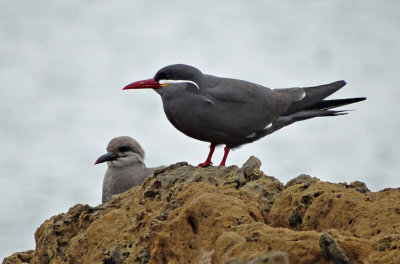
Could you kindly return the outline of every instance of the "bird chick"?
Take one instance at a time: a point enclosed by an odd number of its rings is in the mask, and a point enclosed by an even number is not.
[[[112,195],[119,194],[124,192],[132,187],[141,185],[145,178],[152,174],[155,170],[163,168],[163,166],[152,168],[146,168],[144,161],[144,150],[136,140],[128,136],[121,136],[112,139],[108,144],[107,149],[107,153],[101,156],[96,160],[95,165],[100,163],[107,162],[108,168],[104,176],[102,194],[102,202],[108,202],[111,198]]]

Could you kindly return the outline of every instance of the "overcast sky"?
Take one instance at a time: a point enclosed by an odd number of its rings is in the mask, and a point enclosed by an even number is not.
[[[189,138],[173,128],[164,115],[159,95],[152,90],[120,91],[129,82],[153,77],[158,68],[175,63],[190,64],[209,74],[247,80],[273,88],[319,85],[343,79],[349,83],[332,98],[367,96],[369,100],[346,107],[354,110],[349,115],[333,118],[318,118],[290,126],[256,142],[242,147],[230,153],[227,164],[241,166],[252,154],[260,158],[264,172],[285,182],[303,173],[331,182],[363,181],[373,191],[389,187],[400,187],[398,178],[400,146],[398,136],[400,125],[398,99],[400,95],[400,1],[395,1],[254,1],[179,1],[0,1],[0,144],[0,184],[3,188],[0,204],[0,259],[15,252],[34,248],[34,232],[45,219],[66,211],[76,203],[85,203],[94,206],[101,202],[101,186],[106,164],[93,166],[93,162],[104,153],[108,141],[115,136],[130,135],[138,140],[146,152],[147,166],[168,165],[183,160],[195,165],[205,160],[209,144]],[[223,151],[221,147],[215,152],[214,165],[219,163]]]

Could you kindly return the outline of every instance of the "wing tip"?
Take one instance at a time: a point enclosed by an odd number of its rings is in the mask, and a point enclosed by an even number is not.
[[[346,81],[342,80],[341,80],[334,82],[336,85],[342,87],[346,85],[347,84]]]

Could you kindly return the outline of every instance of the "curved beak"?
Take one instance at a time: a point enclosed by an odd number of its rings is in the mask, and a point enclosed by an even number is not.
[[[134,82],[124,87],[123,90],[132,89],[147,89],[145,88],[158,89],[160,86],[160,84],[152,78],[152,79],[145,80]]]
[[[112,161],[117,159],[118,157],[115,153],[111,152],[107,152],[107,153],[101,156],[95,161],[94,165],[108,161]]]

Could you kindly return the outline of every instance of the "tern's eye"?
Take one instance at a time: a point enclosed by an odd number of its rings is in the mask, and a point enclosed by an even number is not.
[[[121,152],[126,152],[131,151],[133,150],[129,147],[127,146],[123,146],[119,148],[120,153]]]

